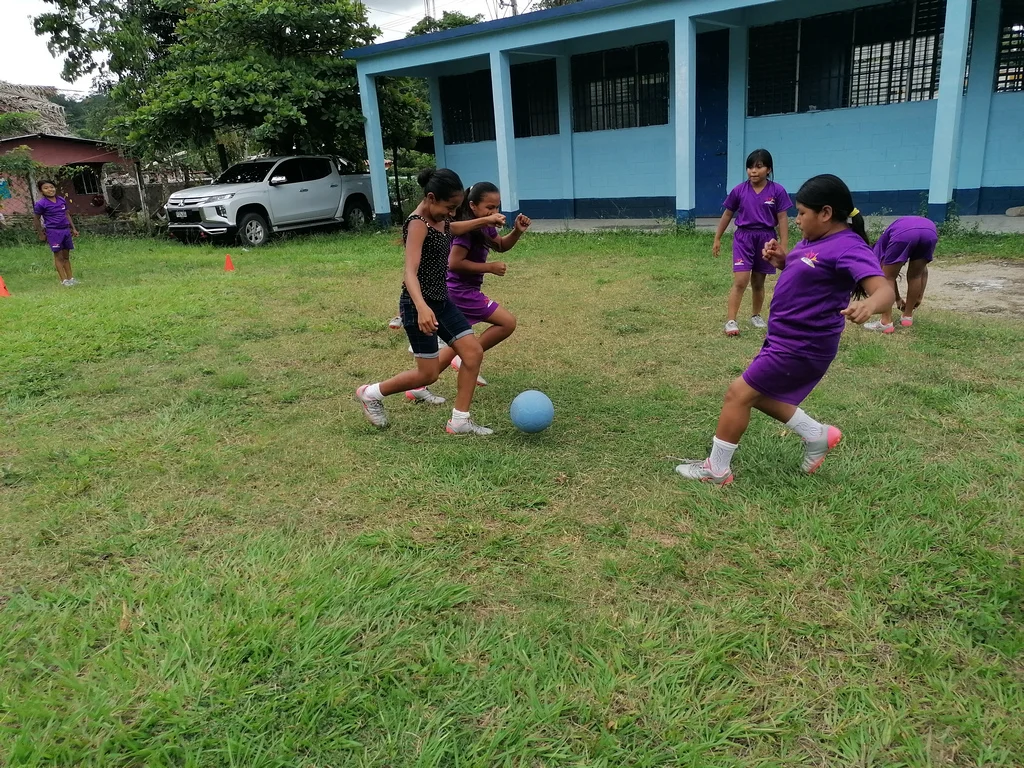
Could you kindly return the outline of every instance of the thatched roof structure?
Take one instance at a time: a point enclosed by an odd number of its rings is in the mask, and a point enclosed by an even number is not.
[[[49,98],[57,93],[57,89],[50,87],[17,85],[0,80],[0,114],[14,112],[36,112],[39,116],[37,122],[31,126],[32,130],[44,133],[69,136],[71,132],[67,122],[64,108],[51,102]]]

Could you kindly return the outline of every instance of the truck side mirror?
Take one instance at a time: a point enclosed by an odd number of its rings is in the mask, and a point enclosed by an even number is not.
[[[285,184],[288,182],[288,178],[283,175],[277,175],[270,178],[270,186],[276,186]]]

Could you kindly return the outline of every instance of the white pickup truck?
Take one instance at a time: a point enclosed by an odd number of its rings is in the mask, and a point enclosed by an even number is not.
[[[254,159],[236,164],[225,171],[213,184],[172,193],[165,206],[169,231],[175,238],[217,237],[238,238],[243,245],[256,246],[264,244],[274,232],[340,223],[350,228],[359,228],[372,221],[373,209],[370,178],[368,174],[346,174],[341,172],[342,160],[325,156],[293,156]]]

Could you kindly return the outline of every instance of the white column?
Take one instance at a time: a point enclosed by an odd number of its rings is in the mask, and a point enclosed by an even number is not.
[[[959,162],[960,126],[963,109],[963,83],[967,57],[967,48],[970,32],[971,0],[947,0],[941,60],[941,67],[934,133],[928,204],[928,216],[938,222],[945,221],[952,197]]]
[[[495,125],[498,175],[498,186],[501,191],[502,207],[506,214],[516,213],[519,209],[513,117],[511,97],[510,69],[508,52],[494,50],[490,51],[490,63]]]
[[[561,175],[562,179],[561,190],[563,209],[561,213],[562,218],[567,219],[575,218],[574,154],[573,147],[571,72],[571,63],[568,55],[561,55],[556,60],[557,91],[559,110],[559,139],[561,154]]]
[[[443,117],[439,81],[437,77],[427,78],[428,83],[435,151],[435,164],[439,169],[447,166],[443,127]]]
[[[376,86],[376,78],[359,70],[357,64],[357,76],[365,125],[365,133],[374,208],[377,222],[383,226],[390,224],[391,209],[387,182],[381,125]]]
[[[688,15],[675,18],[674,49],[674,63],[672,89],[673,101],[673,125],[675,136],[675,163],[676,217],[677,223],[688,223],[693,221],[695,205],[695,153],[696,103],[695,96],[696,74],[696,30],[692,19]]]
[[[748,31],[747,27],[731,27],[729,31],[729,73],[728,96],[728,177],[726,190],[745,179],[745,128],[747,101]]]

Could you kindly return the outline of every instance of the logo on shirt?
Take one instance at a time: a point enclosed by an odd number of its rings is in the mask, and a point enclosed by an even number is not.
[[[764,204],[770,207],[774,207],[776,204],[776,199],[775,197],[771,197],[764,201]]]
[[[804,263],[813,268],[815,268],[817,261],[817,253],[811,252],[799,259]]]

